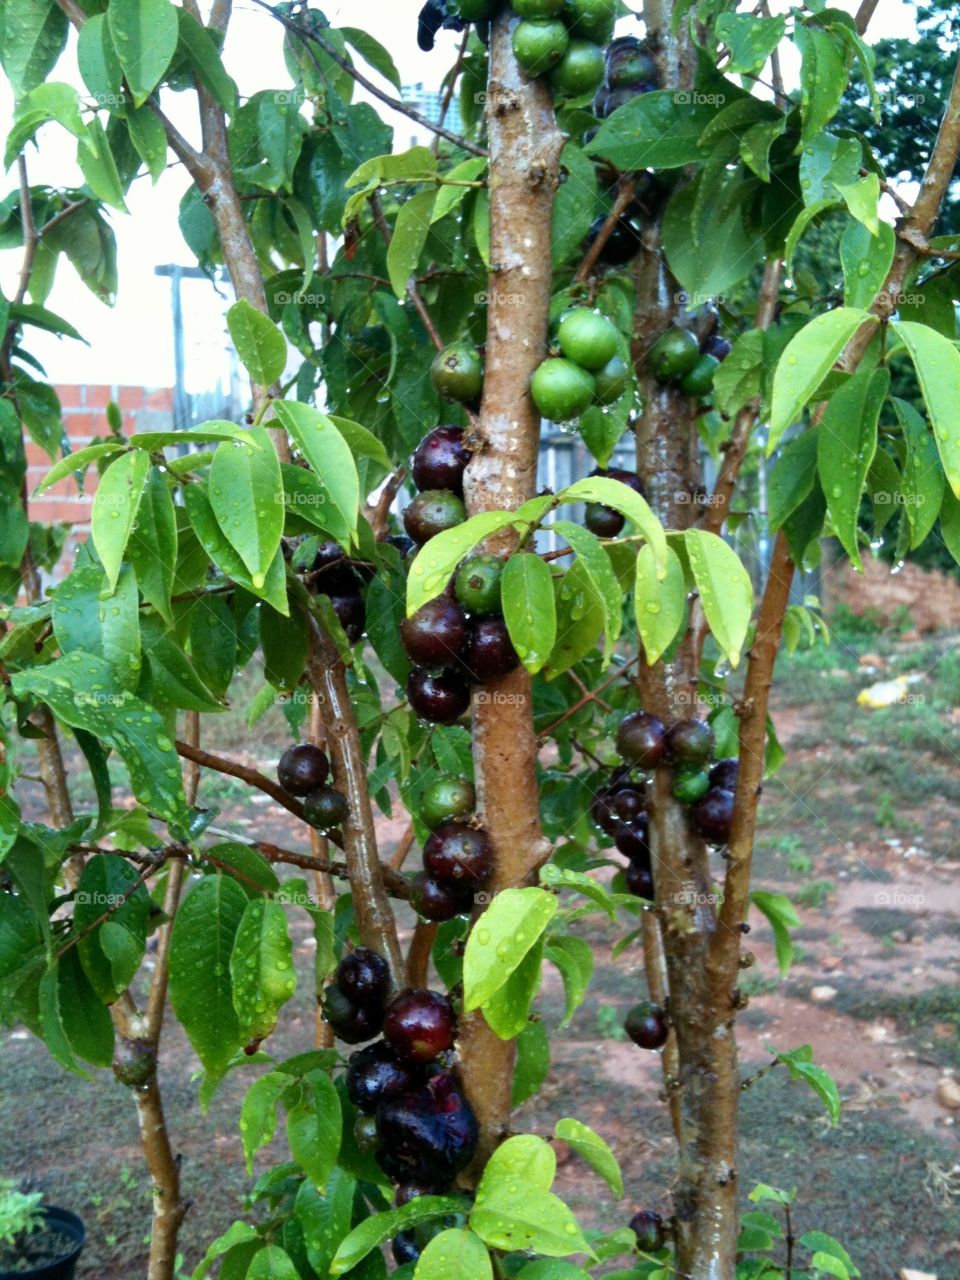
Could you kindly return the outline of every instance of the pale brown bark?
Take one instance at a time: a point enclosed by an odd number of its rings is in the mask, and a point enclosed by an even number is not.
[[[472,441],[474,456],[466,472],[465,491],[469,513],[518,507],[535,493],[540,420],[527,391],[534,371],[545,356],[551,277],[551,212],[559,174],[559,156],[563,141],[556,125],[550,93],[544,82],[527,80],[517,66],[510,44],[516,17],[504,12],[493,22],[487,95],[487,123],[490,159],[491,272],[488,293],[486,367],[482,407]],[[479,812],[496,851],[490,893],[526,883],[550,854],[540,826],[530,678],[522,668],[484,688],[473,700],[473,741]],[[476,1166],[480,1169],[509,1128],[515,1043],[496,1038],[479,1011],[460,1019],[461,1076],[480,1124],[481,1137]],[[509,550],[509,540],[494,543],[490,550]]]

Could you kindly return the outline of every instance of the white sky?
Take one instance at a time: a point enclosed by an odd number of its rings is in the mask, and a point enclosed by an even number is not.
[[[181,167],[171,166],[153,188],[147,177],[135,181],[127,198],[129,217],[112,210],[109,215],[118,237],[120,294],[113,309],[100,304],[78,279],[69,264],[62,262],[47,305],[73,322],[90,342],[90,347],[32,332],[30,348],[45,365],[51,381],[168,386],[174,382],[169,280],[154,276],[154,266],[164,263],[194,264],[195,260],[181,237],[177,221],[178,203],[189,181]],[[440,32],[434,54],[424,54],[416,47],[416,17],[423,0],[353,0],[340,4],[327,2],[321,6],[331,24],[365,27],[390,49],[404,84],[422,83],[435,88],[452,61],[459,38],[454,32]],[[243,96],[290,84],[281,53],[282,29],[263,9],[236,0],[224,59]],[[218,378],[228,381],[223,315],[225,304],[206,281],[186,281],[183,285],[187,347],[187,382],[189,391],[212,389]],[[48,125],[39,133],[40,149],[27,151],[31,183],[82,182],[75,164],[75,144],[58,125]],[[914,29],[914,5],[906,0],[882,0],[871,26],[870,38],[910,35]],[[198,141],[195,95],[164,93],[163,107],[188,139]],[[8,298],[14,291],[19,265],[19,252],[0,252],[0,282]],[[53,76],[83,88],[74,58],[75,41],[73,37]],[[5,82],[0,75],[0,120],[9,119],[13,105]],[[404,125],[397,132],[398,150],[407,145],[410,123],[395,115],[391,123]],[[834,0],[837,6],[855,13],[858,0]],[[788,82],[796,79],[796,68],[784,67]],[[15,168],[7,176],[4,193],[15,180]],[[622,30],[631,31],[633,22],[624,19]],[[788,8],[777,0],[774,11]]]

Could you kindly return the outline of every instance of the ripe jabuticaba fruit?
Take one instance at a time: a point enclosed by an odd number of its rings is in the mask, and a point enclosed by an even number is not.
[[[606,81],[610,88],[631,87],[641,84],[647,84],[655,88],[658,78],[658,71],[656,60],[645,45],[634,36],[620,37],[611,42],[606,51]]]
[[[462,658],[462,665],[469,678],[476,683],[484,683],[501,678],[517,667],[520,660],[511,642],[504,618],[497,616],[472,618],[469,623],[467,641]]]
[[[426,826],[434,830],[446,823],[465,818],[471,814],[475,806],[475,790],[472,782],[464,777],[452,775],[442,775],[428,784],[424,790],[421,802],[420,816]]]
[[[403,520],[406,531],[416,544],[421,546],[439,533],[463,523],[467,515],[462,499],[448,490],[428,490],[421,493],[404,509]]]
[[[459,342],[447,346],[436,355],[431,368],[431,377],[437,391],[447,399],[462,403],[473,403],[480,397],[483,384],[483,365],[478,348],[467,342]]]
[[[668,1037],[668,1028],[663,1009],[652,1001],[647,1000],[639,1003],[628,1012],[625,1022],[625,1029],[631,1040],[641,1048],[657,1050],[663,1047]]]
[[[417,667],[410,675],[407,682],[407,694],[411,707],[420,718],[432,723],[453,724],[465,713],[470,704],[470,688],[466,677],[458,671],[445,670],[435,674]]]
[[[363,597],[358,594],[348,595],[331,595],[330,599],[332,607],[351,645],[357,643],[364,633],[366,626],[366,607]]]
[[[402,1061],[428,1063],[453,1045],[456,1032],[456,1018],[450,1000],[442,993],[426,989],[408,988],[395,997],[388,1007],[384,1020],[384,1037]]]
[[[641,788],[633,786],[623,786],[611,792],[608,803],[611,810],[622,821],[628,823],[637,821],[646,811],[647,804],[645,792]]]
[[[718,760],[711,768],[709,774],[711,786],[733,792],[736,788],[739,769],[739,760],[735,757]]]
[[[617,735],[617,750],[623,758],[645,769],[654,768],[664,756],[666,748],[666,729],[662,721],[652,714],[642,711],[636,711],[629,714],[621,721]]]
[[[733,791],[717,787],[711,787],[700,801],[691,810],[691,820],[695,830],[705,839],[714,844],[722,845],[728,842],[733,818],[735,799]]]
[[[456,599],[467,611],[476,616],[487,616],[499,613],[501,605],[501,582],[504,564],[500,557],[490,554],[481,554],[470,557],[461,563],[455,576],[454,589]]]
[[[424,866],[432,877],[441,883],[467,888],[471,893],[483,886],[493,868],[493,850],[486,832],[459,822],[448,822],[434,831],[425,844],[423,854]]]
[[[710,758],[715,745],[715,734],[708,723],[695,717],[687,717],[673,723],[666,733],[666,750],[672,761],[684,764],[702,764]]]
[[[615,847],[632,861],[646,865],[650,865],[651,857],[649,846],[648,818],[644,815],[630,822],[619,822],[614,832]]]
[[[430,921],[439,922],[448,921],[470,909],[471,895],[468,887],[440,881],[434,878],[425,870],[414,875],[410,885],[410,904],[417,914]]]
[[[598,261],[603,266],[622,266],[632,261],[639,251],[641,246],[640,231],[628,217],[621,215],[614,226],[600,253]],[[606,221],[606,215],[602,214],[595,219],[588,232],[586,246],[589,249],[597,238]]]
[[[423,1082],[423,1074],[420,1068],[408,1063],[402,1063],[386,1043],[379,1041],[352,1054],[345,1079],[348,1096],[356,1108],[367,1113],[373,1113],[384,1100],[409,1092],[421,1086]]]
[[[626,870],[625,875],[626,886],[629,893],[647,901],[653,901],[655,897],[655,891],[652,868],[638,861],[631,861]]]
[[[701,348],[704,354],[714,357],[718,362],[722,362],[729,355],[732,348],[731,342],[719,334],[713,333],[706,339]]]
[[[434,1076],[420,1089],[382,1103],[377,1112],[378,1151],[377,1160],[384,1172],[396,1181],[447,1185],[469,1164],[475,1153],[479,1134],[477,1121],[469,1104],[449,1074],[444,1072]]]
[[[290,747],[282,754],[277,767],[278,782],[290,795],[303,796],[325,784],[329,775],[330,769],[329,759],[323,750],[311,743],[305,742]]]
[[[349,999],[358,1004],[377,1004],[382,1005],[389,990],[390,980],[389,968],[383,957],[366,947],[358,947],[342,959],[337,970],[336,981]]]
[[[425,604],[413,615],[404,619],[401,625],[401,639],[407,655],[415,663],[426,668],[444,668],[456,665],[466,643],[468,630],[467,618],[462,608],[447,596],[439,596]]]
[[[391,1249],[394,1260],[399,1267],[407,1263],[416,1263],[420,1258],[421,1250],[418,1244],[415,1231],[411,1230],[405,1230],[394,1237],[391,1244]]]
[[[464,471],[472,455],[463,444],[464,429],[457,426],[439,426],[427,434],[420,442],[412,457],[412,478],[418,490],[448,490],[462,497]]]
[[[380,1032],[383,1022],[383,1010],[375,1005],[358,1005],[349,999],[337,983],[332,983],[324,990],[323,1003],[323,1018],[332,1027],[339,1038],[350,1044],[356,1044],[371,1040]]]
[[[329,831],[339,826],[348,815],[349,807],[346,797],[333,787],[325,786],[311,791],[303,800],[304,817],[308,824],[321,831]]]
[[[662,1218],[659,1214],[651,1210],[641,1210],[632,1217],[628,1225],[630,1229],[634,1231],[637,1239],[637,1246],[640,1251],[646,1253],[654,1253],[663,1248],[665,1243],[666,1235]]]
[[[339,544],[334,541],[328,541],[318,546],[311,568],[311,586],[314,591],[330,595],[346,595],[357,594],[361,583],[361,578],[350,559]]]

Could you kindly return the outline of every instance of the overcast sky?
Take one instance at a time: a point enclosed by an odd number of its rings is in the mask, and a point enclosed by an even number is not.
[[[146,177],[134,182],[127,200],[130,214],[108,213],[118,237],[120,290],[115,307],[105,307],[80,284],[70,265],[62,263],[48,305],[73,321],[92,345],[31,336],[31,349],[42,359],[53,382],[125,383],[155,387],[173,384],[173,360],[168,281],[154,276],[154,266],[163,263],[194,264],[177,226],[177,208],[188,181],[181,167],[171,165],[154,188]],[[459,36],[441,31],[434,54],[425,55],[415,45],[416,16],[423,0],[352,0],[321,6],[331,24],[366,27],[390,49],[404,84],[422,83],[435,88],[453,58]],[[224,60],[244,96],[266,88],[283,88],[290,82],[281,54],[282,33],[278,23],[263,10],[243,0],[236,1]],[[225,377],[223,303],[205,280],[184,283],[188,359],[187,380],[190,391],[211,389],[219,374]],[[81,183],[75,164],[75,143],[56,125],[48,125],[39,133],[40,149],[27,151],[31,182]],[[870,38],[909,35],[913,30],[914,5],[904,0],[882,0],[871,27]],[[163,107],[185,135],[197,141],[196,109],[193,94],[164,94]],[[0,252],[0,276],[6,296],[14,292],[20,253]],[[74,58],[74,37],[54,76],[82,87]],[[0,119],[9,119],[12,105],[7,86],[0,76]],[[838,6],[854,13],[858,0],[835,0]],[[796,67],[784,68],[788,81],[796,79]],[[630,31],[633,21],[624,19],[620,30]],[[6,190],[15,179],[15,169],[8,174]],[[786,3],[774,3],[773,10],[786,9]],[[405,143],[405,130],[397,138]]]

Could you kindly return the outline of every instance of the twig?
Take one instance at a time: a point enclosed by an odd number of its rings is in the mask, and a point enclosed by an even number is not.
[[[419,292],[415,281],[411,276],[406,285],[406,291],[418,314],[435,348],[439,351],[443,350],[444,344],[437,329]],[[369,197],[369,202],[375,223],[388,248],[392,239],[392,232],[384,215],[377,193],[373,192]]]
[[[431,121],[406,103],[387,94],[355,67],[351,61],[340,53],[315,31],[303,27],[297,22],[281,13],[265,0],[254,0],[255,4],[269,13],[279,22],[306,44],[315,43],[338,66],[348,74],[360,85],[387,106],[414,121],[424,128],[457,147],[478,156],[485,156],[486,152],[468,140]],[[327,78],[321,64],[317,63],[317,68],[322,77]]]
[[[858,34],[862,36],[864,35],[878,5],[879,0],[861,0],[855,21]]]
[[[621,179],[617,196],[611,209],[597,235],[583,259],[574,278],[576,282],[584,282],[594,269],[621,216],[633,200],[636,188],[636,179],[632,175]]]
[[[444,125],[456,88],[456,83],[462,69],[469,42],[471,32],[468,24],[464,31],[456,60],[448,75],[448,82],[441,105],[438,121],[439,126]],[[436,134],[431,148],[436,156],[439,150],[440,135]]]
[[[413,824],[409,823],[389,863],[390,868],[396,871],[400,871],[404,864],[408,855],[414,844],[415,834]]]
[[[270,796],[279,804],[300,819],[305,820],[302,804],[276,783],[255,769],[199,748],[180,740],[176,740],[176,749],[183,758],[194,762],[198,765],[241,780]]]
[[[602,692],[617,680],[623,677],[625,673],[639,661],[638,654],[630,659],[599,685],[595,691],[586,691],[582,697],[553,722],[540,732],[538,736],[538,743],[542,744],[554,733],[557,728],[589,702],[596,700],[596,695]]]
[[[376,541],[382,541],[386,534],[388,527],[389,512],[406,476],[406,468],[401,466],[386,480],[369,521]]]
[[[437,923],[419,919],[413,933],[407,955],[406,969],[408,985],[415,988],[422,988],[428,986],[429,963],[438,930]]]

